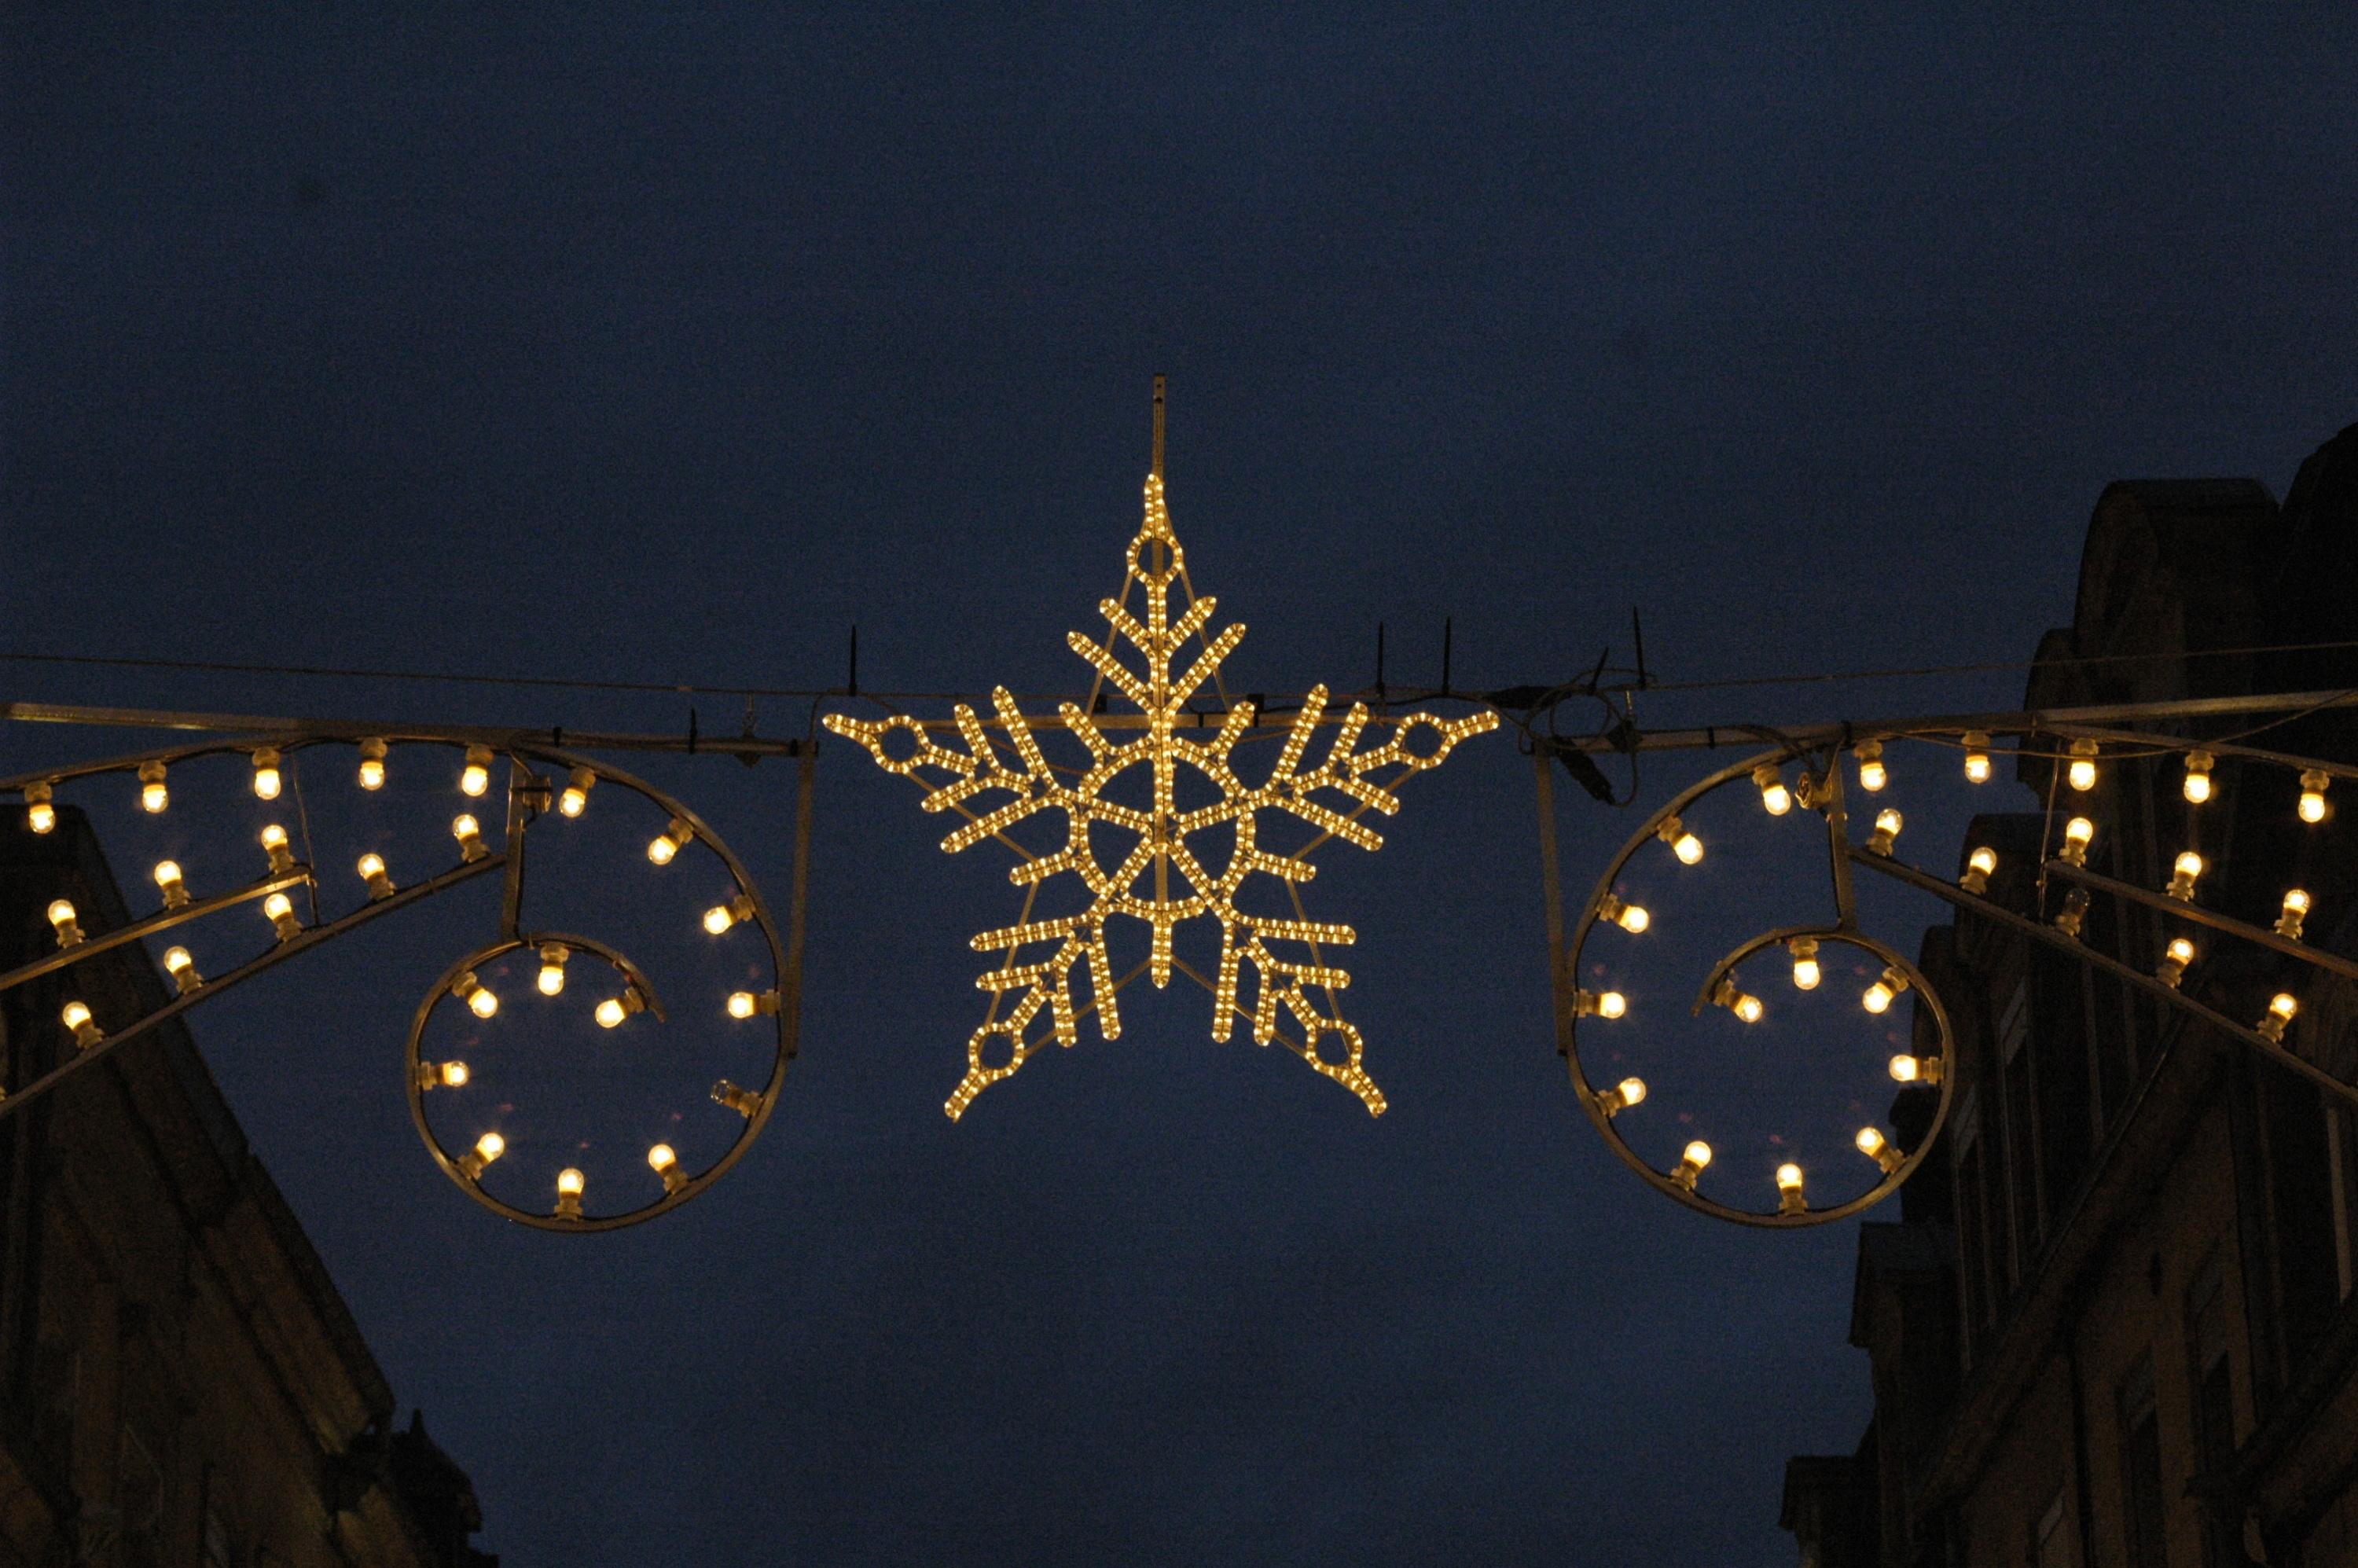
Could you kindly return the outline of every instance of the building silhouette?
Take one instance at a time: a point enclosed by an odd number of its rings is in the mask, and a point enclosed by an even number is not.
[[[296,1218],[244,1140],[186,1029],[174,1018],[0,1122],[0,1568],[495,1568],[496,1560],[468,1546],[482,1519],[468,1477],[429,1438],[420,1418],[396,1429],[393,1392]],[[11,970],[57,948],[45,910],[59,896],[70,900],[93,935],[131,919],[82,814],[60,805],[54,832],[36,837],[16,811],[0,823],[0,970]],[[59,1017],[66,1000],[82,999],[101,1019],[145,1016],[170,995],[142,946],[132,942],[0,993],[0,1086],[15,1091],[77,1049]]]
[[[1849,1338],[1868,1354],[1875,1413],[1855,1454],[1789,1461],[1781,1522],[1797,1536],[1804,1568],[1925,1568],[1968,1564],[2319,1568],[2358,1563],[2358,1129],[2342,1102],[2183,1012],[1963,911],[1925,936],[1920,962],[1957,1025],[1953,1115],[1889,1221],[1862,1225]],[[2358,426],[2310,456],[2281,506],[2255,481],[2129,481],[2105,489],[2088,530],[2072,624],[2046,635],[2024,699],[2028,708],[2358,687],[2358,646],[2281,652],[2287,644],[2358,643]],[[2295,774],[2221,757],[2212,802],[2190,806],[2176,758],[2106,765],[2086,813],[2099,824],[2090,870],[2158,891],[2183,849],[2203,855],[2202,903],[2266,928],[2294,885],[2314,895],[2304,941],[2358,957],[2358,798],[2315,827],[2297,820]],[[2279,989],[2301,998],[2288,1045],[2346,1081],[2358,1082],[2358,986],[2225,935],[2186,929],[2201,946],[2183,989],[2234,1019],[2259,1019]],[[2017,911],[2034,906],[2050,762],[2023,756],[2017,812],[1977,817],[1957,856],[1985,843],[2001,857],[1991,897]],[[2088,945],[2150,973],[2182,922],[2098,895],[2083,930]],[[2251,743],[2330,762],[2358,762],[2358,712],[2343,708],[2271,728]],[[2249,715],[2189,721],[2179,733],[2220,739],[2265,720]],[[1893,1106],[1904,1143],[1930,1119],[1918,1088]]]

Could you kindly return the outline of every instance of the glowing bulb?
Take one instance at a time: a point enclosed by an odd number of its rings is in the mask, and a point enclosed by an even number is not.
[[[1909,989],[1909,980],[1895,968],[1887,968],[1877,980],[1867,988],[1862,995],[1862,1005],[1869,1013],[1880,1015],[1887,1011],[1896,998]]]
[[[26,787],[24,796],[27,802],[27,825],[29,831],[38,835],[46,835],[54,829],[56,819],[51,784],[38,782]]]
[[[492,754],[489,748],[481,745],[471,745],[467,749],[460,784],[460,792],[471,797],[480,797],[485,795],[489,782],[489,765],[492,760]]]
[[[2185,759],[2185,773],[2182,787],[2185,799],[2190,804],[2199,805],[2206,803],[2212,797],[2212,771],[2216,762],[2212,754],[2205,751],[2196,750],[2189,752]]]
[[[503,1154],[506,1146],[503,1137],[496,1131],[488,1131],[478,1140],[473,1149],[457,1162],[461,1172],[471,1180],[479,1179],[485,1167]]]
[[[151,760],[141,764],[137,773],[142,784],[140,800],[143,810],[150,814],[160,814],[168,806],[168,793],[166,765],[160,761]]]
[[[1941,1080],[1941,1057],[1920,1057],[1901,1053],[1891,1057],[1888,1065],[1889,1076],[1896,1081],[1905,1085],[1918,1084],[1937,1085]]]
[[[1581,989],[1575,992],[1575,1012],[1582,1016],[1595,1015],[1609,1020],[1620,1018],[1626,1014],[1628,1003],[1623,994],[1616,990],[1606,990],[1600,993]]]
[[[80,1000],[68,1001],[61,1011],[61,1021],[73,1036],[79,1048],[87,1049],[101,1043],[104,1036],[95,1024],[90,1009]]]
[[[557,1200],[554,1214],[557,1218],[575,1219],[582,1218],[582,1197],[586,1184],[586,1176],[579,1169],[568,1167],[559,1171],[556,1180]]]
[[[282,784],[279,751],[265,747],[253,753],[252,788],[254,795],[264,800],[276,800],[281,793]]]
[[[387,749],[386,741],[383,738],[368,738],[360,742],[361,759],[358,773],[358,784],[362,790],[374,791],[382,789],[385,777],[384,760]]]
[[[1793,983],[1798,989],[1807,990],[1817,989],[1822,979],[1822,968],[1817,956],[1819,944],[1815,937],[1799,936],[1790,939],[1788,946],[1793,960]]]
[[[1650,915],[1644,907],[1625,902],[1609,893],[1600,903],[1598,911],[1601,916],[1615,923],[1631,934],[1642,934],[1650,925]]]
[[[490,851],[481,838],[480,825],[472,815],[461,814],[453,818],[451,831],[460,849],[463,862],[471,862],[484,858]]]
[[[357,871],[368,886],[372,900],[379,900],[392,896],[396,891],[382,857],[371,851],[361,857],[357,863]]]
[[[725,904],[713,906],[705,913],[701,920],[707,932],[715,935],[723,935],[736,924],[752,918],[754,911],[751,896],[740,894]]]
[[[1869,1126],[1860,1129],[1855,1139],[1855,1145],[1862,1153],[1875,1160],[1887,1174],[1895,1173],[1904,1162],[1904,1155],[1889,1143],[1878,1129]]]
[[[665,830],[650,842],[647,850],[648,859],[655,865],[662,866],[671,863],[677,852],[695,838],[693,827],[683,819],[672,818]]]
[[[1789,812],[1793,803],[1792,794],[1782,781],[1780,772],[1775,763],[1764,763],[1754,771],[1751,778],[1759,790],[1764,809],[1771,816],[1781,816]]]
[[[2277,934],[2294,940],[2302,939],[2303,923],[2311,907],[2310,896],[2303,889],[2294,888],[2287,892],[2283,898],[2280,915],[2275,928]]]
[[[268,824],[259,833],[259,842],[265,850],[272,873],[283,874],[292,870],[294,863],[286,829],[276,824]]]
[[[1779,1165],[1774,1175],[1779,1193],[1779,1213],[1797,1214],[1806,1212],[1808,1206],[1803,1195],[1803,1174],[1801,1165],[1789,1162]]]
[[[2090,740],[2072,741],[2070,750],[2071,760],[2067,771],[2067,782],[2073,790],[2083,793],[2092,790],[2097,782],[2098,770],[2095,759],[2099,749],[2096,741]]]
[[[555,997],[563,991],[566,977],[566,966],[569,957],[569,949],[564,944],[549,943],[542,946],[539,950],[541,964],[536,981],[538,991],[545,996]]]
[[[1641,1103],[1647,1097],[1647,1087],[1641,1079],[1631,1076],[1596,1097],[1599,1107],[1608,1118],[1620,1110]]]
[[[657,1143],[650,1149],[647,1158],[648,1164],[662,1179],[667,1193],[678,1193],[687,1184],[687,1174],[680,1169],[676,1152],[668,1144]]]
[[[422,1091],[442,1087],[461,1087],[467,1084],[471,1076],[470,1069],[463,1061],[452,1060],[440,1063],[420,1061],[416,1072],[416,1084]]]
[[[295,914],[291,899],[283,892],[270,893],[264,901],[261,912],[273,923],[278,941],[284,942],[291,939],[299,934],[302,928],[299,919]]]
[[[173,980],[178,992],[184,995],[195,990],[203,983],[189,949],[176,946],[168,949],[162,957],[163,965]]]
[[[175,909],[186,906],[191,901],[186,888],[181,869],[176,861],[167,860],[158,862],[154,868],[152,874],[160,891],[165,909]]]
[[[1671,1173],[1671,1181],[1688,1191],[1693,1190],[1698,1177],[1712,1161],[1713,1152],[1707,1142],[1699,1140],[1690,1142],[1684,1149],[1681,1162]]]
[[[2163,958],[2157,967],[2157,977],[2164,984],[2175,989],[2180,984],[2186,968],[2193,960],[2196,955],[2195,945],[2189,939],[2181,935],[2167,943]]]
[[[727,1011],[731,1018],[745,1019],[760,1014],[773,1014],[779,1011],[781,1003],[779,993],[773,989],[756,994],[749,991],[732,992],[727,1000]]]
[[[1894,809],[1887,808],[1877,813],[1875,819],[1874,829],[1865,847],[1870,852],[1887,857],[1893,853],[1896,840],[1904,825],[1903,815]]]
[[[1985,731],[1970,731],[1963,737],[1966,749],[1963,760],[1963,773],[1968,782],[1976,784],[1986,783],[1991,775],[1991,761],[1988,753],[1989,737]]]
[[[596,774],[589,767],[576,767],[569,772],[568,784],[558,798],[558,811],[568,818],[579,818],[586,808],[589,794],[596,782]]]
[[[497,1012],[499,1004],[496,995],[481,984],[474,971],[469,969],[453,983],[452,994],[466,1004],[477,1018],[487,1020]]]
[[[2291,994],[2279,992],[2271,1000],[2266,1016],[2255,1026],[2257,1033],[2273,1043],[2281,1043],[2287,1026],[2299,1011],[2299,1002]]]
[[[1657,837],[1671,847],[1677,859],[1683,864],[1695,865],[1704,858],[1704,846],[1698,837],[1685,829],[1680,818],[1674,815],[1663,820],[1657,831]]]
[[[1976,848],[1969,857],[1966,869],[1960,878],[1960,884],[1965,891],[1978,895],[1986,894],[1988,879],[1996,871],[1999,860],[1994,849],[1985,846]]]
[[[84,935],[78,923],[77,910],[70,902],[59,898],[48,906],[47,916],[54,930],[58,946],[61,948],[70,947],[84,941]]]
[[[2321,770],[2311,769],[2303,772],[2300,777],[2301,792],[2298,805],[2298,815],[2304,823],[2314,825],[2323,821],[2329,812],[2324,792],[2330,787],[2331,775]]]
[[[2084,864],[2094,829],[2093,822],[2085,816],[2074,816],[2066,822],[2060,856],[2065,862],[2077,866]]]
[[[2166,890],[2168,896],[2181,902],[2190,902],[2194,896],[2196,880],[2204,869],[2204,861],[2198,853],[2189,850],[2180,853],[2175,860],[2173,878]]]
[[[1764,1006],[1758,998],[1741,990],[1735,975],[1731,972],[1722,978],[1714,990],[1712,1000],[1715,1004],[1726,1007],[1745,1024],[1757,1023],[1764,1014]]]
[[[1869,741],[1857,745],[1854,753],[1857,762],[1859,785],[1865,792],[1873,793],[1882,790],[1887,783],[1887,773],[1882,760],[1882,746],[1878,741]]]
[[[603,1028],[611,1029],[620,1026],[626,1015],[626,1010],[619,999],[610,998],[600,1001],[594,1011],[595,1022]]]

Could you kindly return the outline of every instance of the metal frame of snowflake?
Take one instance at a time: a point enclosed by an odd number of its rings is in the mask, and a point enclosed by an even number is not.
[[[941,842],[951,854],[994,838],[1019,854],[1009,880],[1028,890],[1018,924],[978,934],[972,947],[1006,956],[976,984],[993,997],[986,1022],[969,1037],[968,1071],[944,1107],[955,1121],[984,1087],[1011,1075],[1049,1040],[1074,1045],[1079,1019],[1094,1010],[1104,1040],[1120,1035],[1116,993],[1143,972],[1161,989],[1177,970],[1214,992],[1213,1040],[1228,1040],[1235,1017],[1249,1018],[1257,1044],[1284,1043],[1320,1073],[1351,1088],[1376,1116],[1387,1102],[1362,1065],[1363,1040],[1334,1000],[1351,978],[1321,951],[1357,941],[1351,926],[1307,919],[1298,888],[1315,874],[1306,857],[1331,837],[1373,851],[1383,840],[1361,817],[1400,809],[1394,789],[1407,775],[1438,765],[1460,740],[1495,729],[1498,716],[1486,708],[1454,719],[1425,713],[1378,717],[1361,701],[1331,719],[1324,686],[1304,696],[1268,778],[1249,785],[1231,767],[1231,752],[1256,726],[1253,702],[1228,702],[1208,739],[1185,739],[1179,730],[1212,728],[1189,703],[1244,637],[1243,623],[1207,632],[1217,601],[1195,595],[1168,516],[1159,463],[1146,481],[1143,525],[1130,545],[1122,593],[1098,606],[1109,627],[1101,644],[1075,631],[1069,645],[1098,673],[1088,704],[1062,703],[1056,721],[1086,748],[1091,762],[1068,782],[1043,753],[1030,719],[1003,687],[993,691],[994,722],[960,703],[947,724],[902,715],[874,721],[828,714],[827,728],[862,743],[882,768],[925,785],[925,811],[952,810],[968,819]],[[1173,928],[1198,916],[1216,919],[1223,930],[1217,976],[1209,979],[1173,954]],[[1106,924],[1118,916],[1143,921],[1152,930],[1150,957],[1118,979],[1112,974]],[[1044,881],[1065,871],[1079,876],[1092,901],[1081,914],[1033,921],[1031,912]],[[1008,828],[1048,810],[1065,813],[1069,829],[1064,849],[1035,856],[1006,836]],[[1288,856],[1258,846],[1257,815],[1282,811],[1317,830],[1316,838]],[[1255,872],[1276,878],[1289,890],[1292,919],[1240,911],[1236,895]],[[1114,777],[1143,763],[1152,768],[1153,806],[1142,811],[1104,798]],[[1188,835],[1233,824],[1235,846],[1223,870],[1209,870],[1188,845]],[[1093,823],[1137,833],[1138,844],[1111,870],[1100,862],[1088,841]],[[1183,813],[1175,804],[1181,765],[1192,766],[1220,793],[1217,803]],[[1140,710],[1138,717],[1101,715],[1099,695],[1108,682]],[[1324,762],[1303,768],[1314,729],[1336,725]],[[1202,635],[1203,649],[1177,677],[1171,668],[1189,639]],[[1251,966],[1256,991],[1249,1012],[1238,1000],[1241,970]],[[1072,975],[1086,964],[1092,1000],[1076,1004]],[[1051,1014],[1051,1032],[1029,1042],[1023,1033],[1044,1008]],[[1357,750],[1371,725],[1393,729],[1386,744]],[[994,1036],[1007,1039],[1005,1061],[986,1065],[984,1052]],[[1271,952],[1271,940],[1306,946],[1306,962]],[[1143,654],[1142,673],[1115,656],[1118,641]],[[1328,1034],[1342,1040],[1344,1056],[1330,1062],[1317,1048]],[[1419,753],[1409,742],[1419,725],[1433,732],[1431,750]],[[896,730],[909,736],[909,754],[894,756],[885,742]],[[1017,764],[1010,768],[989,731],[1001,729]],[[1054,942],[1050,955],[1018,963],[1021,949]],[[1281,1008],[1304,1033],[1298,1043],[1280,1031]],[[933,730],[955,732],[964,751],[936,742]],[[1175,583],[1187,601],[1174,620],[1169,596]],[[1128,743],[1109,739],[1108,730],[1141,730]],[[977,798],[998,791],[1009,798],[978,810]],[[1142,621],[1130,611],[1132,590],[1142,590]],[[1312,798],[1323,791],[1341,798],[1340,807]],[[1306,993],[1325,992],[1324,1011]]]

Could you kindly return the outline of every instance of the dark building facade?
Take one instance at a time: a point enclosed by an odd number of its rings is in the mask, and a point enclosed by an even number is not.
[[[2342,1101],[2187,1014],[1992,922],[1963,914],[1925,935],[1921,963],[1956,1022],[1955,1107],[1938,1147],[1900,1195],[1898,1218],[1861,1227],[1849,1338],[1868,1354],[1876,1411],[1855,1454],[1789,1461],[1782,1522],[1796,1534],[1804,1568],[1946,1568],[1965,1564],[2147,1568],[2343,1568],[2358,1559],[2358,1130]],[[2256,481],[2132,481],[2107,488],[2089,526],[2072,625],[2047,634],[2025,698],[2028,708],[2358,687],[2358,647],[2283,651],[2286,645],[2358,642],[2358,426],[2311,456],[2281,506]],[[2315,827],[2297,819],[2295,774],[2221,756],[2212,801],[2190,806],[2175,757],[2108,763],[2084,812],[2099,825],[2090,870],[2158,891],[2183,849],[2204,856],[2201,903],[2265,929],[2295,885],[2312,893],[2307,944],[2358,957],[2358,797]],[[2232,1018],[2258,1020],[2277,989],[2300,997],[2289,1046],[2346,1081],[2358,1081],[2358,986],[2248,943],[2190,928],[2201,946],[2183,989]],[[1986,844],[2001,856],[1991,897],[2017,911],[2033,906],[2051,762],[2019,757],[2020,810],[1976,818],[1958,856]],[[2083,930],[2088,946],[2150,973],[2180,925],[2162,912],[2096,897]],[[2271,727],[2250,743],[2328,762],[2358,762],[2358,710],[2341,708]],[[2263,721],[2247,716],[2187,722],[2177,734],[2222,740]],[[1894,1126],[1924,1125],[1911,1090],[1894,1108]]]
[[[467,1543],[481,1517],[467,1476],[428,1439],[421,1420],[395,1428],[392,1391],[294,1216],[247,1145],[186,1030],[174,1019],[0,1122],[0,1568],[496,1568]],[[54,832],[34,836],[16,811],[0,823],[0,971],[56,951],[46,908],[63,896],[93,935],[128,922],[123,900],[81,814],[60,806]],[[0,1087],[15,1091],[77,1048],[59,1018],[66,1001],[81,999],[101,1018],[142,1017],[169,996],[144,947],[134,942],[0,994]]]

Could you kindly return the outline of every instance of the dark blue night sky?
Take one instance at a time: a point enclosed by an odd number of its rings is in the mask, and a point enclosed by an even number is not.
[[[1178,7],[868,11],[827,19],[722,5],[66,16],[16,6],[5,22],[4,296],[0,321],[0,649],[791,687],[837,685],[854,622],[871,688],[1059,691],[1087,683],[1063,643],[1118,580],[1146,460],[1150,376],[1172,376],[1171,506],[1198,583],[1253,630],[1229,668],[1234,690],[1368,684],[1381,621],[1394,681],[1433,680],[1446,617],[1461,686],[1555,680],[1588,667],[1642,606],[1650,666],[1663,679],[2021,660],[2069,608],[2087,512],[2113,478],[2248,473],[2281,492],[2302,455],[2358,416],[2358,124],[2349,113],[2358,26],[2320,10],[2206,8],[2033,25],[1919,8],[1813,22],[1693,9],[1190,16]],[[979,1011],[968,935],[1013,915],[1001,861],[944,858],[911,790],[839,743],[822,757],[805,1047],[766,1140],[726,1182],[664,1223],[591,1240],[503,1227],[451,1189],[415,1144],[398,1078],[410,1007],[489,912],[406,916],[198,1013],[197,1037],[401,1394],[473,1476],[507,1563],[1775,1563],[1783,1457],[1852,1448],[1868,1410],[1864,1357],[1845,1346],[1855,1225],[1778,1237],[1717,1227],[1645,1192],[1588,1132],[1552,1048],[1529,763],[1495,735],[1410,784],[1381,854],[1323,860],[1317,912],[1359,927],[1350,1005],[1393,1108],[1379,1121],[1289,1057],[1205,1040],[1199,992],[1124,992],[1124,1038],[1043,1056],[954,1128],[939,1113]],[[609,728],[735,728],[742,700],[5,665],[10,698]],[[2015,703],[2018,672],[1649,696],[1646,723],[1806,719]],[[651,763],[782,891],[790,873],[791,772],[707,758]],[[1791,918],[1731,827],[1708,871],[1756,928]],[[1639,819],[1577,800],[1563,819],[1577,887]],[[13,728],[0,772],[136,741]],[[1768,1046],[1716,1069],[1769,1104],[1787,1076]],[[1649,763],[1650,802],[1702,770],[1694,757]],[[764,732],[802,733],[809,704],[763,700]]]

